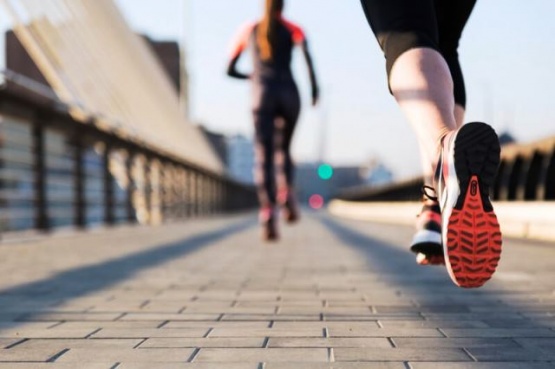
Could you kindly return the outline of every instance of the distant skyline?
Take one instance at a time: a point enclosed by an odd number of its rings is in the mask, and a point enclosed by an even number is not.
[[[325,158],[333,164],[362,164],[377,155],[400,178],[418,174],[420,169],[416,139],[387,89],[383,56],[364,18],[359,1],[315,0],[290,0],[286,2],[285,16],[303,27],[308,35],[322,89],[322,105],[316,110],[309,106],[308,80],[302,58],[297,54],[294,61],[294,67],[303,99],[303,110],[293,145],[293,152],[298,162],[318,159],[320,151],[320,137],[326,137]],[[555,9],[555,2],[547,0],[479,0],[463,36],[460,51],[469,96],[467,121],[482,120],[491,124],[499,132],[509,130],[519,141],[528,142],[555,134],[554,104],[555,92],[550,91],[555,82],[555,40],[555,24],[552,20]],[[260,16],[262,0],[115,0],[133,29],[157,39],[171,39],[186,43],[191,84],[193,122],[205,124],[210,129],[231,134],[238,133],[252,135],[252,121],[249,110],[250,96],[248,84],[229,79],[224,73],[231,40],[241,25]],[[240,67],[249,70],[248,54]],[[0,21],[5,29],[5,15],[0,13]],[[327,133],[321,133],[325,122]]]

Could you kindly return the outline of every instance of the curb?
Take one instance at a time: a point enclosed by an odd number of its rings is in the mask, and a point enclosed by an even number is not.
[[[527,239],[546,241],[555,241],[555,202],[493,202],[496,214],[500,222],[501,230],[504,236]],[[352,202],[340,200],[332,200],[328,207],[329,212],[336,216],[349,219],[413,226],[422,205],[418,202]]]

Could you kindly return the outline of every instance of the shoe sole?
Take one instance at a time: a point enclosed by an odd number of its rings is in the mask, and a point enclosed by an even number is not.
[[[498,138],[494,130],[489,126],[483,123],[469,123],[462,127],[455,138],[454,147],[454,165],[459,187],[459,193],[455,204],[448,219],[444,246],[446,265],[450,275],[455,284],[464,288],[475,288],[481,286],[492,277],[499,263],[502,246],[502,237],[499,224],[489,197],[489,191],[494,181],[500,160],[500,147]]]

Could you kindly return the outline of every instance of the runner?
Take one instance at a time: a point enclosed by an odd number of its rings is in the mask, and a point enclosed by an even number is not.
[[[425,180],[423,208],[417,223],[418,231],[413,240],[411,250],[417,254],[417,262],[421,264],[445,264],[454,283],[462,287],[479,287],[489,280],[497,267],[501,252],[502,239],[499,225],[489,198],[489,191],[495,177],[500,158],[499,138],[488,124],[476,122],[463,125],[466,97],[463,75],[458,57],[459,40],[477,0],[361,0],[366,17],[385,55],[389,89],[415,131],[420,147]]]
[[[299,211],[293,191],[294,167],[290,152],[291,142],[301,107],[299,93],[290,68],[293,47],[300,46],[308,66],[312,92],[312,104],[317,105],[319,92],[312,60],[305,35],[300,27],[285,19],[282,15],[284,0],[266,0],[264,16],[260,21],[247,25],[240,34],[233,48],[228,68],[228,75],[235,78],[250,80],[252,85],[256,148],[255,152],[256,162],[255,178],[258,188],[260,207],[260,220],[262,227],[262,237],[266,240],[275,240],[279,238],[277,224],[277,206],[282,204],[284,217],[291,224],[299,219]],[[237,64],[241,56],[248,46],[252,46],[254,63],[254,70],[251,75],[237,71]],[[276,170],[276,157],[279,157],[280,171]],[[283,178],[278,179],[278,172],[283,172]]]

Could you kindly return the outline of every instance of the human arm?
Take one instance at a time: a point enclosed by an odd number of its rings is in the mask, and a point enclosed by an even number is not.
[[[241,31],[237,37],[232,47],[232,50],[228,64],[227,71],[227,75],[231,77],[244,80],[246,79],[250,79],[251,75],[240,72],[237,68],[237,65],[241,56],[247,47],[254,25],[246,25]]]
[[[319,89],[313,62],[311,54],[308,47],[308,43],[306,39],[304,39],[300,46],[307,64],[311,86],[312,98],[312,102],[313,106],[317,105],[319,98]]]

